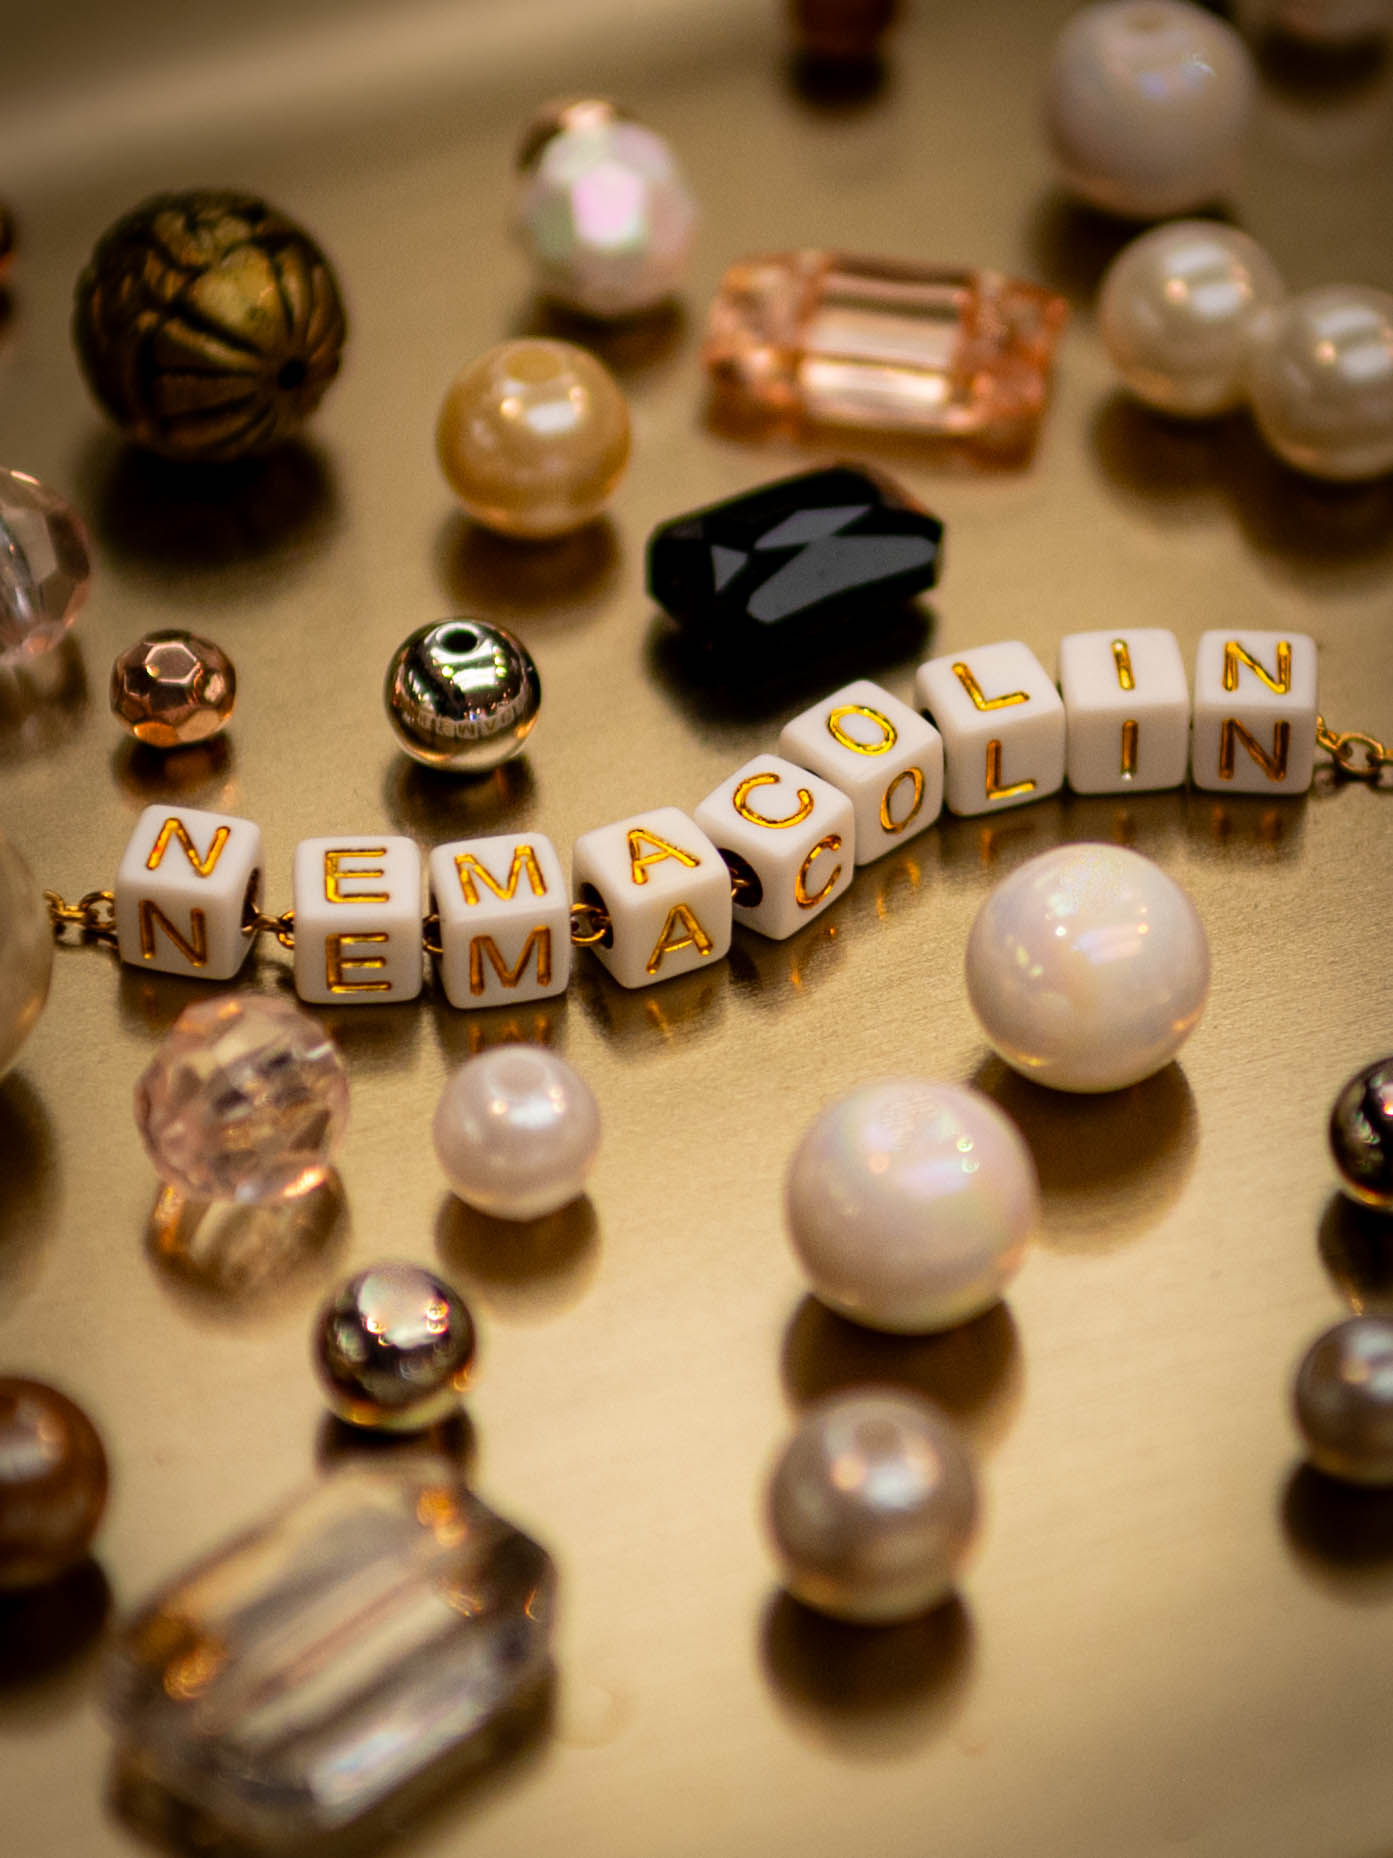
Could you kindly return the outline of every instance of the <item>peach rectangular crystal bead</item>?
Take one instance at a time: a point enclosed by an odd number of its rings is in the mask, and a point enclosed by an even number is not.
[[[1006,446],[1029,443],[1046,401],[1051,359],[1069,310],[1066,301],[1041,287],[993,272],[931,267],[813,250],[744,258],[728,267],[710,311],[703,357],[714,382],[740,404],[770,414],[796,414],[816,424],[910,431]]]

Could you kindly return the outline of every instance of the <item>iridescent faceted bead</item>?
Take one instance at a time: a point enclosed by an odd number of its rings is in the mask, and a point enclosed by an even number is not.
[[[285,999],[240,993],[197,1002],[183,1011],[135,1088],[136,1125],[155,1166],[165,1180],[194,1199],[256,1203],[305,1193],[325,1178],[348,1116],[347,1074],[337,1047],[318,1023]]]
[[[44,899],[24,859],[10,841],[0,834],[0,1077],[8,1070],[40,1015],[48,993],[53,961],[53,932]]]
[[[247,1845],[287,1852],[320,1851],[317,1840],[353,1827],[377,1833],[408,1783],[413,1805],[458,1775],[457,1749],[487,1753],[490,1726],[520,1717],[542,1692],[549,1669],[556,1571],[545,1550],[469,1492],[458,1467],[432,1456],[385,1462],[350,1461],[162,1588],[122,1627],[109,1660],[106,1711],[129,1756],[165,1790]]]
[[[521,177],[515,208],[515,229],[534,266],[540,291],[553,300],[599,319],[615,319],[652,309],[671,295],[682,279],[697,219],[696,206],[668,143],[654,131],[624,116],[612,103],[601,99],[576,99],[547,106],[525,132],[519,158]]]
[[[324,1305],[316,1322],[313,1345],[315,1363],[333,1412],[351,1425],[410,1432],[450,1418],[467,1383],[476,1343],[474,1323],[459,1292],[431,1273],[408,1262],[378,1265],[349,1278]]]
[[[536,665],[521,641],[504,628],[470,618],[454,618],[417,629],[398,647],[389,665],[384,694],[388,717],[400,746],[411,758],[425,765],[467,775],[488,772],[521,750],[539,715],[542,688]]]
[[[206,740],[222,731],[231,715],[236,697],[236,673],[231,661],[216,644],[180,630],[163,630],[146,634],[114,660],[110,688],[111,709],[140,741],[162,750]]]
[[[1341,1089],[1332,1108],[1329,1125],[1330,1146],[1346,1193],[1360,1202],[1393,1214],[1393,1058],[1385,1058],[1352,1076]]]
[[[85,1555],[104,1508],[108,1483],[107,1462],[100,1438],[86,1414],[67,1397],[48,1386],[25,1378],[0,1378],[0,1589],[37,1585],[56,1577]]]
[[[83,525],[69,504],[55,491],[24,472],[0,468],[0,666],[13,666],[53,648],[62,638],[88,595],[91,573],[87,539]]]

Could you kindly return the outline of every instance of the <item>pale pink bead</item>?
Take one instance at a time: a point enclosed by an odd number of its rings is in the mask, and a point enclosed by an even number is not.
[[[19,470],[0,469],[0,622],[0,665],[15,665],[51,649],[60,641],[87,597],[91,575],[86,534],[77,514],[58,493]]]

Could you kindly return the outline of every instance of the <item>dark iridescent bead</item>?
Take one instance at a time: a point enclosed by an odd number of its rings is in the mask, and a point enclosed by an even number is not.
[[[1393,1212],[1393,1058],[1385,1058],[1355,1075],[1341,1089],[1332,1108],[1329,1129],[1330,1144],[1346,1192],[1365,1204]]]

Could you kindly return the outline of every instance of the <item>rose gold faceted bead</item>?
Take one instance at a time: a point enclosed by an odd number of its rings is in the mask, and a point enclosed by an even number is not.
[[[235,705],[236,675],[232,663],[217,645],[180,630],[164,630],[145,635],[116,659],[111,678],[111,708],[140,741],[163,750],[209,739],[225,728]]]
[[[104,1509],[108,1480],[107,1462],[99,1436],[87,1416],[70,1399],[48,1386],[28,1379],[0,1377],[0,1589],[33,1586],[55,1578],[84,1556]]]
[[[1069,314],[1065,300],[1043,288],[993,272],[922,266],[816,249],[747,257],[728,267],[709,314],[703,358],[715,385],[736,403],[765,414],[797,415],[813,423],[868,429],[900,430],[1008,447],[1030,442],[1046,402],[1053,351]]]

